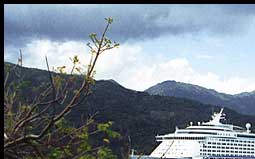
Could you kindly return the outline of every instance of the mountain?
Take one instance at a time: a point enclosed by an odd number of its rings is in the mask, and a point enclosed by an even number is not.
[[[215,90],[209,89],[204,88],[196,85],[189,84],[173,81],[165,81],[149,88],[144,91],[152,95],[170,96],[186,98],[199,101],[206,104],[212,104],[226,107],[242,113],[245,114],[254,115],[255,113],[255,91],[251,92],[246,92],[234,95],[232,95],[216,92]]]
[[[92,94],[83,102],[72,110],[67,117],[70,122],[76,125],[81,124],[81,115],[85,116],[98,112],[98,115],[94,119],[100,122],[113,121],[113,129],[121,133],[123,139],[111,141],[111,145],[116,153],[120,156],[122,152],[128,144],[128,135],[131,139],[131,147],[137,150],[138,153],[148,154],[159,144],[155,142],[155,135],[169,133],[174,131],[176,126],[183,129],[192,120],[194,124],[199,121],[207,121],[211,118],[212,112],[220,110],[220,107],[213,105],[205,104],[195,101],[183,98],[169,97],[167,96],[151,95],[145,92],[141,92],[127,89],[112,80],[98,80],[92,88]],[[22,73],[26,81],[30,81],[30,85],[28,85],[26,89],[31,89],[38,86],[41,82],[45,82],[47,79],[47,72],[42,70],[22,67]],[[255,123],[255,116],[252,116],[240,114],[230,109],[226,108],[224,111],[226,114],[228,123],[234,123],[237,125],[244,126],[246,122]],[[29,91],[24,91],[24,97],[30,98],[32,97]],[[81,82],[81,77],[77,77],[76,81],[73,82],[78,86]],[[10,75],[10,81],[19,80]],[[255,126],[253,126],[251,131],[255,131]],[[67,74],[62,76],[66,78]]]

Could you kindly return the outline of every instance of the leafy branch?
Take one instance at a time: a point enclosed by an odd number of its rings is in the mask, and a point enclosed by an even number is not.
[[[47,68],[49,82],[35,89],[38,93],[33,93],[33,101],[29,102],[23,99],[24,95],[21,88],[23,77],[16,73],[18,67],[22,66],[22,53],[20,49],[20,57],[16,65],[12,68],[6,68],[4,87],[4,103],[5,111],[4,116],[5,120],[4,127],[4,154],[5,158],[18,158],[22,157],[29,158],[82,158],[90,156],[91,157],[103,158],[108,155],[111,156],[111,151],[106,147],[102,145],[90,145],[89,142],[88,137],[98,133],[104,133],[108,134],[109,138],[117,138],[121,136],[116,132],[111,130],[112,122],[102,123],[96,123],[93,119],[94,115],[86,120],[84,124],[78,128],[69,126],[69,124],[63,124],[66,120],[66,115],[70,113],[73,108],[83,102],[91,92],[90,88],[95,82],[93,78],[95,72],[94,70],[99,57],[103,53],[119,46],[119,44],[110,40],[106,35],[110,25],[114,20],[111,18],[106,18],[106,25],[99,39],[95,33],[90,34],[91,43],[86,44],[90,49],[91,57],[86,72],[82,76],[82,80],[81,85],[76,88],[71,84],[74,79],[74,71],[76,70],[81,73],[81,69],[76,65],[81,62],[77,56],[72,57],[72,68],[67,80],[62,78],[66,66],[58,67],[59,75],[50,71],[47,57],[45,57]],[[20,79],[17,82],[9,80],[11,75],[17,77],[12,77],[15,79]],[[108,138],[103,138],[102,140],[105,144],[110,142]],[[74,88],[74,90],[69,89]]]

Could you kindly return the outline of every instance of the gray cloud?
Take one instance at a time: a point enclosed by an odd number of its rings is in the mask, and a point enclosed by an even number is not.
[[[5,45],[11,44],[14,45],[21,45],[32,39],[39,38],[47,38],[55,40],[86,40],[90,32],[101,32],[104,26],[104,17],[114,17],[114,23],[111,27],[109,35],[116,41],[123,41],[135,39],[141,40],[149,38],[155,38],[161,35],[170,34],[176,35],[184,33],[196,33],[200,31],[204,31],[216,34],[232,34],[241,30],[245,30],[245,26],[251,21],[251,17],[254,17],[255,13],[255,5],[4,5],[4,39]]]

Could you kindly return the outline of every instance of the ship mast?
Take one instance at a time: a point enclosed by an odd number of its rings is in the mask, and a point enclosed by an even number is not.
[[[223,112],[224,109],[222,108],[219,113],[214,113],[212,116],[212,120],[211,120],[208,122],[207,122],[203,124],[214,125],[221,125],[223,124],[219,121],[222,119],[224,119],[226,118],[222,115],[224,115]]]

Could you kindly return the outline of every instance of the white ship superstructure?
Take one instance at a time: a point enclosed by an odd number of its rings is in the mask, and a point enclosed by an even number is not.
[[[207,159],[255,159],[255,134],[250,131],[251,126],[250,122],[246,124],[246,129],[241,127],[222,123],[219,121],[224,118],[223,109],[218,113],[214,113],[211,121],[207,122],[198,123],[197,125],[190,124],[186,129],[179,129],[177,127],[175,132],[170,134],[156,136],[157,141],[161,142],[159,146],[150,154],[150,157],[155,158],[165,158],[174,159],[178,158]]]

